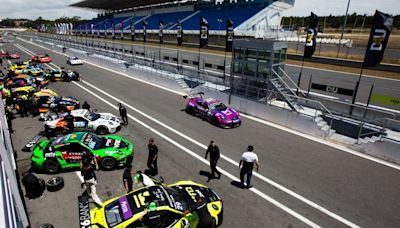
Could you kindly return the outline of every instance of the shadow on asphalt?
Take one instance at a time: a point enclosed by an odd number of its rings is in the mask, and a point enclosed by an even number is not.
[[[232,185],[238,188],[242,188],[241,185],[241,183],[237,181],[232,181],[231,184]]]

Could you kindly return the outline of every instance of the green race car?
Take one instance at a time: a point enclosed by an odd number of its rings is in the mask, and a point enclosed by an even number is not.
[[[127,140],[119,136],[114,135],[102,136],[101,137],[91,133],[85,132],[74,132],[74,133],[59,137],[54,139],[41,141],[34,147],[31,159],[32,161],[32,167],[43,170],[48,173],[59,173],[62,169],[75,168],[79,168],[82,155],[85,150],[89,150],[96,158],[100,167],[106,170],[111,170],[115,168],[132,162],[133,156],[133,144]]]

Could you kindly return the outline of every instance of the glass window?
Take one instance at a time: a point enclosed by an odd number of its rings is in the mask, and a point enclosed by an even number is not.
[[[249,60],[256,60],[257,58],[257,49],[250,49],[250,48],[246,50],[246,59]]]
[[[280,61],[280,50],[275,50],[274,55],[274,63],[279,63]]]
[[[285,48],[281,50],[280,56],[280,60],[281,62],[285,62],[286,61],[287,49]]]
[[[257,69],[257,63],[254,61],[248,61],[245,63],[244,70],[244,75],[250,76],[254,76]]]
[[[241,62],[237,61],[235,62],[234,63],[234,73],[239,73],[240,75],[242,71]]]
[[[270,62],[270,58],[271,52],[267,50],[259,50],[259,57],[258,55],[259,62],[268,62],[268,63]]]
[[[258,68],[258,77],[261,78],[265,78],[263,79],[267,78],[270,72],[269,65],[268,65],[264,63],[259,63]]]
[[[241,56],[241,50],[242,52],[241,48],[235,48],[234,53],[234,57],[235,59],[239,59],[243,56]]]

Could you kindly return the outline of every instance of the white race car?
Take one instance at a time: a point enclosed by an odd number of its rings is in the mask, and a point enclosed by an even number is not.
[[[113,134],[121,129],[121,121],[116,116],[109,113],[97,113],[89,111],[84,109],[71,110],[71,115],[74,116],[74,131],[94,131],[100,135],[109,134]],[[66,123],[65,116],[68,114],[61,114],[58,119],[53,120],[49,120],[45,122],[45,129],[48,134],[56,133],[64,133],[66,129]]]
[[[82,65],[83,63],[83,61],[77,57],[68,57],[67,60],[67,64],[74,65]]]

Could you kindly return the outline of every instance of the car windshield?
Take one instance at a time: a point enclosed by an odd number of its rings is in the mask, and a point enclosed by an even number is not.
[[[94,150],[97,150],[105,147],[105,145],[106,139],[95,135],[93,134],[87,134],[85,138],[83,138],[83,141],[85,145],[86,145],[90,148]]]
[[[113,227],[117,225],[123,221],[123,218],[121,208],[119,201],[120,200],[116,200],[105,207],[105,212],[106,220],[108,224],[109,227]]]
[[[227,107],[221,102],[216,102],[214,103],[213,103],[209,105],[210,109],[214,111],[214,110],[217,111],[223,111],[227,109]]]
[[[94,121],[100,118],[100,114],[99,114],[92,112],[88,112],[83,116],[90,121]]]
[[[174,209],[184,212],[183,211],[189,210],[189,202],[185,194],[181,192],[178,190],[167,187],[165,187],[165,189],[168,194]]]

